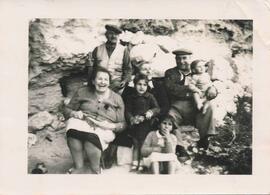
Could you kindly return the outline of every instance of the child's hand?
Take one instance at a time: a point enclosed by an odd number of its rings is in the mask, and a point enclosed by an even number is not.
[[[161,129],[160,132],[165,138],[170,136],[170,132],[164,129]]]
[[[135,121],[136,118],[135,117],[131,117],[130,120],[130,124],[132,125],[136,124],[136,119]]]
[[[138,124],[141,122],[140,116],[139,115],[135,115],[137,116],[131,117],[130,121],[131,125]]]
[[[145,117],[143,116],[138,116],[139,123],[143,122],[145,119]]]
[[[146,119],[148,120],[152,118],[153,114],[154,113],[150,110],[148,110],[145,114]]]

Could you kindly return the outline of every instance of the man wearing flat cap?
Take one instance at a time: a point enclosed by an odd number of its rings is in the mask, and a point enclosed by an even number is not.
[[[184,49],[179,49],[172,52],[175,56],[177,66],[173,68],[169,69],[165,72],[165,84],[167,91],[171,104],[170,108],[169,113],[175,120],[177,126],[186,125],[194,125],[199,131],[200,139],[197,144],[197,147],[207,149],[209,144],[209,137],[215,134],[215,123],[213,115],[215,108],[212,104],[209,106],[204,114],[198,110],[197,110],[193,100],[192,91],[187,84],[185,86],[185,82],[191,74],[190,69],[190,65],[192,52],[188,50]],[[181,132],[177,130],[176,134],[178,139],[178,144],[182,145],[181,144]]]
[[[93,65],[93,73],[97,67],[102,67],[108,69],[112,76],[110,88],[116,92],[120,92],[124,87],[126,83],[130,81],[131,77],[132,71],[129,55],[129,53],[125,47],[120,44],[118,40],[119,36],[122,32],[120,28],[115,25],[105,25],[106,30],[105,34],[107,41],[94,49],[92,53]]]

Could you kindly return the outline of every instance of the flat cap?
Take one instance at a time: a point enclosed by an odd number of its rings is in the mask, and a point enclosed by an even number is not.
[[[108,31],[112,31],[116,33],[117,34],[121,34],[122,32],[122,31],[118,26],[114,25],[105,25],[105,29]]]
[[[193,53],[189,50],[185,49],[176,49],[178,50],[174,50],[172,53],[175,55],[190,55]]]

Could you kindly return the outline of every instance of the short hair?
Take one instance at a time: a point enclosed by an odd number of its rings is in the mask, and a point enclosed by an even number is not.
[[[89,80],[88,81],[88,86],[94,89],[93,81],[96,79],[98,71],[99,72],[103,72],[108,74],[109,76],[109,81],[111,84],[112,77],[110,71],[103,67],[98,66],[97,68],[93,70],[92,75],[91,75]]]
[[[148,85],[149,80],[147,76],[142,74],[137,74],[133,80],[134,85],[135,85],[141,80],[145,80]]]
[[[159,125],[165,120],[167,119],[171,121],[173,125],[173,129],[172,130],[173,132],[176,128],[177,130],[176,122],[173,116],[172,116],[168,114],[164,114],[160,116],[159,119]]]
[[[194,60],[190,65],[190,69],[193,70],[194,70],[199,63],[202,62],[206,63],[206,61],[202,60]]]

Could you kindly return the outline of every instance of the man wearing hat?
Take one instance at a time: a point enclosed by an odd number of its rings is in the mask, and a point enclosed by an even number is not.
[[[130,81],[132,70],[129,55],[129,53],[125,47],[121,45],[118,41],[119,35],[122,32],[120,28],[115,25],[105,25],[106,31],[105,35],[107,40],[106,43],[104,43],[94,49],[92,53],[93,65],[93,71],[95,71],[97,67],[101,66],[109,70],[111,74],[112,78],[111,79],[111,89],[115,91],[116,92],[120,92],[128,81]]]
[[[192,92],[188,85],[185,85],[186,78],[191,75],[190,69],[190,65],[192,52],[188,50],[184,49],[179,49],[172,52],[175,56],[177,66],[173,68],[169,69],[165,72],[165,84],[167,91],[171,104],[169,114],[174,117],[177,126],[186,125],[194,125],[199,131],[200,139],[197,144],[199,148],[207,149],[209,144],[208,137],[215,134],[215,123],[213,115],[215,109],[214,105],[211,104],[204,115],[196,109],[193,99]],[[176,134],[178,139],[179,144],[181,145],[181,132],[177,130]]]

